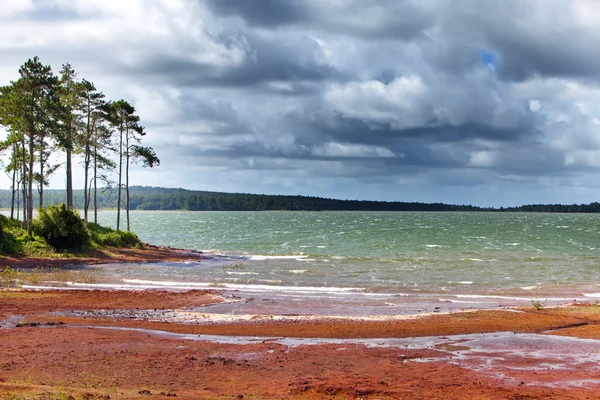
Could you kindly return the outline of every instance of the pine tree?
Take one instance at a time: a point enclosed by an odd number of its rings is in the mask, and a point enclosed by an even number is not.
[[[62,65],[60,84],[60,117],[62,124],[57,136],[59,146],[65,151],[66,187],[66,204],[69,209],[73,209],[73,182],[72,163],[78,132],[78,127],[81,123],[80,115],[78,113],[81,107],[81,85],[76,80],[78,74],[73,70],[70,64],[67,63]]]
[[[81,143],[84,155],[84,220],[87,224],[88,218],[88,213],[90,202],[90,194],[88,189],[92,186],[89,180],[89,171],[92,160],[94,160],[96,168],[98,145],[97,135],[101,125],[105,117],[104,108],[105,107],[104,96],[103,92],[98,92],[94,84],[84,79],[81,84],[81,89],[82,103],[85,122],[85,128]],[[96,174],[94,174],[94,185],[96,178]],[[97,221],[97,212],[96,215],[95,221]]]
[[[24,214],[23,218],[24,224],[31,234],[31,221],[33,217],[33,183],[38,182],[40,197],[40,204],[43,204],[43,189],[46,182],[46,173],[45,169],[48,158],[49,150],[47,141],[54,126],[53,111],[56,105],[55,91],[58,82],[50,67],[42,64],[37,56],[23,64],[19,69],[20,78],[0,90],[0,122],[8,128],[14,142],[13,153],[15,157],[15,169],[19,163],[21,170]],[[39,167],[39,173],[34,173],[34,165],[37,159]]]

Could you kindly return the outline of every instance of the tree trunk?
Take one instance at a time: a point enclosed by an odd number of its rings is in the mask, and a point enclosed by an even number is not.
[[[127,133],[126,138],[126,185],[125,183],[126,189],[126,211],[127,227],[127,231],[130,231],[130,218],[129,207],[130,203],[129,184],[129,165],[130,161],[129,142],[129,136]]]
[[[30,133],[29,144],[29,167],[27,179],[28,188],[27,189],[28,193],[26,227],[27,225],[27,231],[31,236],[32,230],[31,222],[33,218],[33,171],[35,155],[34,156],[35,144],[35,137],[33,131]]]
[[[21,182],[23,210],[23,221],[26,225],[27,215],[27,186],[26,184],[27,180],[27,176],[26,172],[27,168],[27,165],[25,157],[26,153],[25,148],[26,150],[25,138],[23,138],[21,142],[22,148],[22,173]]]
[[[17,199],[16,197],[17,208],[16,219],[19,220],[20,214],[20,197],[21,183],[19,180],[17,183]]]
[[[12,188],[11,205],[11,211],[10,218],[14,220],[15,199],[15,195],[16,191],[18,194],[18,188],[15,189],[16,176],[17,166],[17,155],[16,144],[13,144],[12,155],[12,162],[13,166],[12,183],[11,190]]]
[[[120,229],[120,220],[121,198],[122,174],[123,149],[123,122],[122,122],[120,130],[119,153],[119,162],[118,185],[118,189],[117,212],[117,231],[121,230]]]
[[[97,218],[98,214],[97,199],[97,139],[95,136],[94,147],[94,171],[93,175],[94,175],[93,179],[94,193],[94,223],[98,224],[98,220]]]
[[[69,147],[67,147],[66,152],[66,181],[67,201],[67,205],[68,209],[73,209],[73,197],[72,176],[72,164],[71,160],[72,154],[72,149]]]
[[[89,101],[88,99],[87,113],[87,117],[86,138],[85,145],[84,168],[84,220],[87,225],[88,219],[88,208],[89,202],[88,197],[88,173],[90,161],[90,142],[91,138],[90,125],[90,113],[91,113]]]
[[[44,179],[45,151],[45,147],[44,145],[45,135],[41,133],[40,140],[40,150],[39,148],[40,156],[40,172],[39,195],[39,207],[42,208],[44,203]]]

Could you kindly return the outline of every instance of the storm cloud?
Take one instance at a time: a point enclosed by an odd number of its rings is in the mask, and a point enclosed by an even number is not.
[[[239,192],[313,195],[330,197],[491,205],[558,202],[577,203],[596,201],[600,193],[600,46],[600,4],[593,0],[526,0],[515,2],[496,0],[329,0],[134,0],[125,2],[113,0],[7,0],[0,11],[0,85],[17,78],[18,66],[35,55],[58,71],[62,63],[69,62],[82,77],[94,82],[110,99],[125,98],[135,105],[148,132],[146,143],[155,147],[162,161],[159,170],[133,169],[134,184]],[[60,174],[52,182],[53,187],[63,186]]]

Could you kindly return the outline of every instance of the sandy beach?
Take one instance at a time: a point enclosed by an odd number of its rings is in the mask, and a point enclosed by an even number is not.
[[[3,347],[0,362],[0,398],[77,399],[121,399],[155,397],[199,398],[378,399],[419,398],[532,399],[537,398],[596,399],[600,375],[597,355],[600,351],[600,309],[593,304],[539,310],[533,309],[483,311],[370,320],[366,318],[276,318],[264,316],[248,320],[208,321],[189,323],[165,322],[156,317],[161,311],[185,314],[186,310],[222,301],[218,291],[169,292],[165,291],[59,290],[35,291],[8,288],[0,292],[0,341]]]

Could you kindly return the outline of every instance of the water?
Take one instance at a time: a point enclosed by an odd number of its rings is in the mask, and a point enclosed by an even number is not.
[[[242,297],[245,301],[213,307],[215,312],[245,313],[249,312],[294,314],[308,312],[327,315],[381,315],[430,311],[450,311],[467,308],[485,308],[530,303],[533,298],[549,306],[574,300],[594,300],[600,297],[600,214],[453,213],[367,212],[206,212],[132,211],[132,229],[143,240],[153,244],[206,251],[212,258],[204,262],[147,264],[143,266],[111,268],[111,273],[127,287],[192,288],[218,287],[226,289],[232,298]],[[100,224],[114,227],[115,211],[103,211],[99,213]]]

